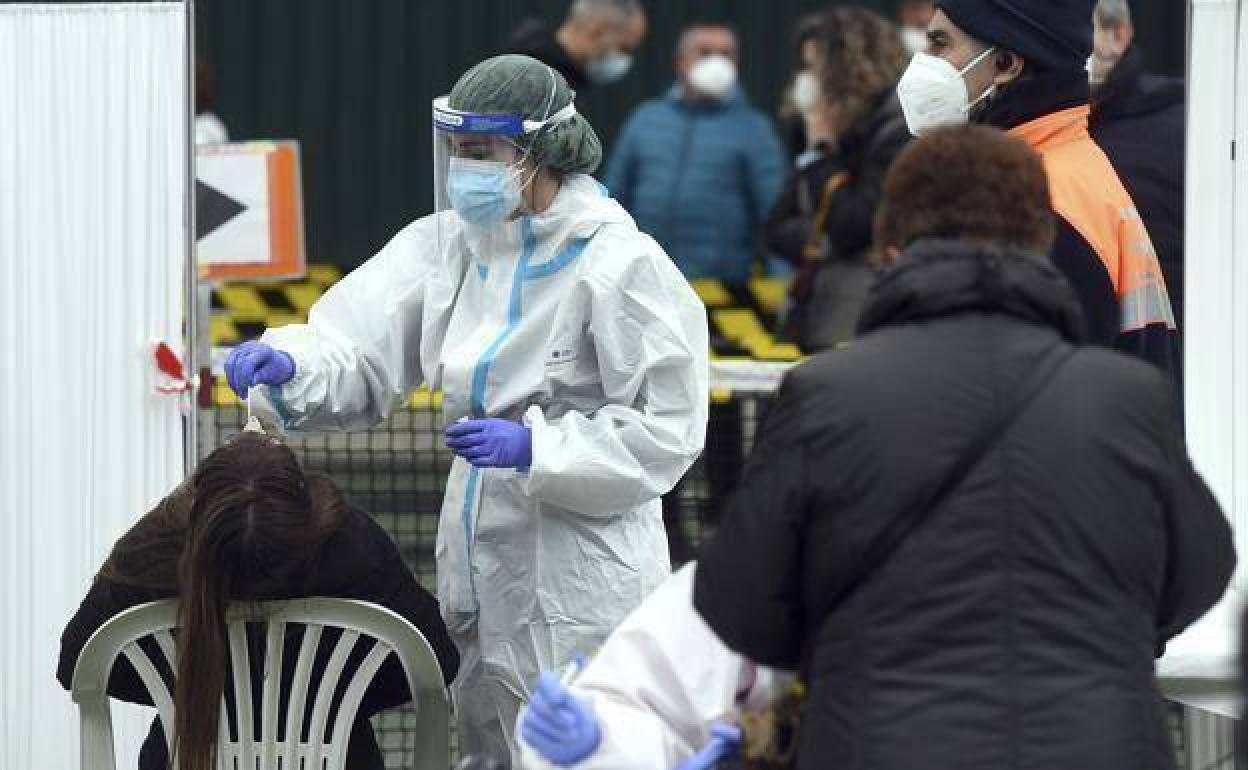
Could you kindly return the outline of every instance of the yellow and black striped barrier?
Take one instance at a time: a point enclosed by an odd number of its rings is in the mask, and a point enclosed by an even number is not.
[[[759,277],[749,281],[747,297],[735,294],[717,280],[698,280],[690,283],[707,308],[714,341],[713,359],[728,365],[750,366],[750,362],[781,365],[799,361],[803,355],[795,345],[777,339],[773,331],[787,299],[788,284],[786,279]],[[268,328],[306,322],[309,310],[328,288],[341,279],[342,273],[335,265],[318,264],[309,266],[306,278],[300,281],[278,282],[230,283],[213,288],[210,326],[211,341],[214,348],[227,348],[258,337]],[[414,409],[441,407],[441,394],[422,389],[411,396],[409,406]],[[212,399],[217,406],[236,406],[239,402],[222,377],[217,377]],[[712,402],[721,403],[733,399],[734,388],[714,386],[711,393]]]

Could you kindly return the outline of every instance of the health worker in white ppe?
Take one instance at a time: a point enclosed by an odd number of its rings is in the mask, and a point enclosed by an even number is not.
[[[439,523],[436,550],[439,601],[463,661],[453,691],[461,753],[514,761],[513,725],[539,672],[558,668],[596,647],[671,572],[659,501],[693,463],[704,445],[708,396],[708,337],[704,307],[668,257],[590,175],[601,162],[600,140],[574,106],[574,93],[558,73],[529,56],[507,55],[486,60],[469,71],[433,106],[436,213],[408,225],[377,255],[334,287],[310,310],[309,323],[266,331],[261,341],[236,348],[225,365],[231,385],[241,396],[257,385],[257,408],[270,408],[286,429],[364,430],[380,422],[422,383],[443,391],[448,444],[455,452]]]
[[[693,593],[696,564],[690,563],[673,575],[620,624],[583,671],[543,672],[533,699],[522,714],[516,728],[526,770],[555,770],[560,767],[584,770],[692,770],[714,767],[714,759],[737,755],[744,734],[738,725],[743,713],[761,712],[792,683],[793,675],[755,664],[727,648],[693,608]]]

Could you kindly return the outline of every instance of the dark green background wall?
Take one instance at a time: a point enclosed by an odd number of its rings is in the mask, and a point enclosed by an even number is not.
[[[481,59],[504,50],[509,33],[520,19],[536,15],[557,23],[568,0],[200,0],[196,3],[198,46],[216,72],[217,110],[235,138],[295,138],[302,146],[309,259],[354,267],[374,252],[405,223],[429,211],[431,196],[429,100],[447,91],[459,74]],[[678,32],[692,18],[717,18],[732,22],[742,36],[744,86],[756,102],[770,110],[791,73],[790,31],[798,16],[830,5],[816,0],[649,0],[650,33],[633,72],[624,82],[583,95],[577,102],[608,144],[629,108],[664,89],[670,81],[671,55]],[[1136,3],[1142,42],[1156,68],[1180,73],[1185,57],[1186,9],[1178,0],[1148,0]],[[893,0],[858,3],[890,12]]]

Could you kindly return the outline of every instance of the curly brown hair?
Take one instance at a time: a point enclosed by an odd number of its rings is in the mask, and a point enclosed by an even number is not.
[[[822,54],[822,71],[817,73],[822,92],[839,105],[842,128],[848,128],[866,115],[885,93],[894,89],[910,60],[896,26],[873,11],[858,7],[836,7],[821,14],[806,35],[799,34],[799,44],[813,39]]]
[[[961,126],[936,130],[914,142],[898,156],[885,179],[882,202],[875,220],[875,244],[877,255],[893,249],[900,251],[922,238],[941,238],[1017,248],[1039,254],[1050,252],[1056,232],[1047,176],[1042,160],[1024,141],[993,128],[982,126]]]

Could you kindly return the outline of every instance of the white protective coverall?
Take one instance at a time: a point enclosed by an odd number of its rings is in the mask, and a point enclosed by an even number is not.
[[[448,211],[420,219],[402,230],[381,252],[332,288],[311,310],[308,323],[267,331],[262,340],[294,357],[294,379],[261,398],[291,430],[364,430],[384,419],[421,383],[443,390],[445,420],[488,417],[524,420],[532,429],[532,467],[526,471],[476,468],[457,456],[451,468],[439,523],[436,550],[439,601],[463,662],[453,688],[461,752],[509,761],[514,722],[539,671],[564,666],[578,652],[588,653],[671,572],[659,498],[673,487],[701,452],[705,437],[708,396],[708,338],[704,306],[665,253],[592,178],[570,174],[546,212],[494,227],[487,239]]]
[[[695,564],[683,567],[621,623],[569,689],[576,696],[590,701],[601,730],[601,743],[592,756],[573,766],[576,770],[670,770],[700,751],[711,739],[710,726],[717,721],[730,721],[735,712],[761,709],[777,697],[793,675],[757,666],[725,646],[693,607]],[[525,770],[557,770],[521,738],[516,730]]]

